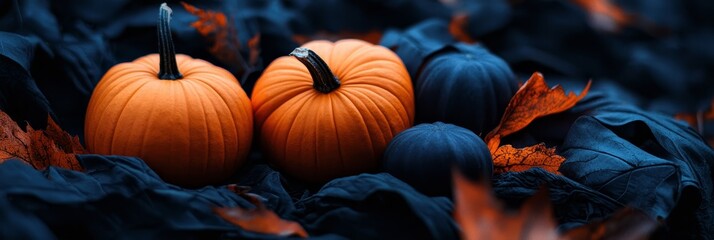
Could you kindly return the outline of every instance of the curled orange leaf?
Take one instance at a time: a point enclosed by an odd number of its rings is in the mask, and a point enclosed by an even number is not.
[[[537,118],[565,111],[571,108],[586,95],[591,85],[591,80],[578,96],[571,92],[566,95],[562,87],[558,85],[549,89],[543,77],[544,76],[537,72],[532,75],[530,79],[523,84],[510,101],[504,113],[498,126],[486,135],[485,141],[493,155],[500,144],[501,138],[516,132],[524,128]]]
[[[519,212],[512,213],[506,211],[493,195],[491,189],[485,184],[479,184],[471,182],[461,175],[458,171],[454,171],[454,198],[455,204],[454,217],[461,228],[461,239],[557,239],[556,224],[554,220],[549,197],[547,191],[543,189],[525,203]]]
[[[28,124],[27,131],[23,131],[5,112],[0,111],[0,163],[12,158],[16,158],[21,160],[39,170],[43,170],[50,166],[54,166],[74,170],[81,170],[83,169],[77,160],[74,154],[85,152],[76,136],[72,137],[61,129],[52,119],[48,117],[48,125],[46,130],[34,130]]]
[[[253,209],[244,209],[239,207],[223,208],[215,208],[214,211],[225,220],[248,231],[279,236],[298,236],[303,238],[307,238],[308,234],[300,224],[295,222],[282,219],[274,212],[266,208],[256,195],[248,193],[242,193],[241,196],[245,197],[257,207]]]
[[[559,174],[558,169],[565,160],[565,158],[555,153],[555,148],[548,148],[542,143],[533,146],[517,149],[510,145],[499,146],[493,155],[494,171],[497,174],[509,171],[514,171],[518,172],[527,170],[533,167],[539,167],[552,173]]]

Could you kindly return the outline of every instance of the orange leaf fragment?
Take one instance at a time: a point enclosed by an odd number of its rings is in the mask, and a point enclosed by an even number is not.
[[[714,100],[713,98],[708,110],[698,111],[695,113],[679,113],[674,116],[675,119],[681,120],[685,121],[701,135],[705,135],[704,127],[707,122],[714,121]],[[709,146],[714,147],[714,136],[704,136],[705,138],[708,137],[707,142]]]
[[[557,231],[547,190],[543,189],[524,203],[520,211],[513,213],[505,211],[503,207],[493,195],[488,185],[473,183],[461,175],[458,171],[454,171],[454,199],[455,203],[454,216],[462,231],[460,239],[557,239]]]
[[[494,196],[488,184],[473,182],[467,179],[458,171],[454,171],[453,177],[454,189],[454,217],[461,229],[461,239],[516,239],[569,240],[630,239],[647,239],[648,235],[654,231],[658,225],[657,221],[639,210],[627,208],[616,211],[609,219],[595,221],[568,231],[562,234],[558,234],[557,227],[547,189],[543,187],[534,195],[524,202],[519,211],[506,211],[502,205]]]
[[[252,65],[256,65],[259,59],[260,49],[260,44],[261,34],[259,33],[252,37],[248,40],[247,44],[249,48],[249,63]]]
[[[571,92],[566,95],[562,87],[558,85],[549,89],[541,73],[535,72],[530,79],[523,84],[510,101],[504,113],[498,126],[486,135],[485,140],[493,156],[500,143],[501,138],[518,131],[524,128],[537,118],[565,111],[571,108],[580,100],[585,97],[592,83],[590,80],[579,96]]]
[[[562,235],[560,239],[569,239],[573,240],[582,239],[648,239],[648,235],[654,231],[659,224],[656,220],[648,216],[641,211],[633,208],[625,208],[616,212],[608,219],[594,222],[569,230]]]
[[[493,155],[494,173],[498,174],[510,171],[514,171],[518,172],[527,170],[533,167],[538,167],[555,174],[559,174],[558,170],[560,166],[565,160],[565,158],[555,153],[555,148],[547,148],[544,142],[533,146],[517,149],[510,145],[499,146]]]
[[[618,6],[611,2],[611,0],[574,0],[574,2],[582,7],[590,14],[592,22],[597,28],[610,31],[616,31],[625,26],[631,23],[636,19]]]
[[[61,129],[52,119],[48,117],[48,125],[46,130],[34,130],[28,124],[27,131],[23,131],[5,112],[0,111],[0,163],[11,158],[17,158],[22,160],[36,169],[41,170],[45,169],[50,166],[55,166],[68,169],[81,171],[83,169],[74,155],[85,151],[79,142],[78,136],[72,137]]]
[[[303,238],[307,238],[308,234],[299,223],[282,219],[274,212],[266,208],[256,195],[248,193],[241,194],[241,196],[247,197],[249,201],[253,203],[256,207],[255,209],[243,209],[239,207],[225,208],[215,208],[214,211],[225,220],[248,231],[279,236],[298,236]]]
[[[202,35],[212,40],[213,44],[209,51],[212,53],[218,53],[222,50],[228,48],[231,44],[235,44],[240,47],[239,43],[235,37],[236,30],[229,27],[228,19],[224,13],[200,9],[194,6],[184,2],[180,2],[189,13],[198,17],[196,21],[190,24]]]
[[[238,36],[238,31],[235,26],[225,14],[219,11],[203,10],[182,1],[181,3],[186,11],[199,18],[190,25],[195,28],[202,36],[212,42],[212,46],[209,48],[209,52],[221,61],[225,63],[238,65],[241,68],[236,71],[245,71],[255,65],[258,61],[260,50],[259,44],[260,38],[260,34],[256,34],[247,41],[249,56],[248,62],[243,58],[240,52],[242,46]],[[241,75],[246,72],[240,72]]]
[[[449,29],[448,27],[449,32],[453,37],[459,41],[471,44],[478,42],[470,36],[466,31],[467,26],[468,22],[468,15],[464,14],[455,14],[452,18],[449,24]]]

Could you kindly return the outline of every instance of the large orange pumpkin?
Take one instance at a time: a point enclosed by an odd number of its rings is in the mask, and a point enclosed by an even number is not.
[[[234,76],[229,72],[204,61],[184,55],[175,55],[169,27],[171,10],[163,3],[160,11],[159,30],[160,54],[152,54],[139,58],[132,62],[119,64],[111,68],[103,77],[94,90],[87,110],[85,126],[85,142],[90,151],[95,153],[137,156],[141,158],[166,181],[185,186],[197,186],[218,182],[231,176],[245,159],[250,148],[253,128],[252,113],[250,101]]]
[[[319,183],[338,177],[375,170],[381,164],[380,160],[387,145],[394,136],[412,125],[414,117],[414,100],[411,80],[407,71],[399,57],[388,49],[358,40],[342,40],[334,43],[326,41],[315,41],[307,43],[287,56],[279,58],[270,64],[256,83],[252,96],[253,107],[257,128],[260,132],[261,144],[268,159],[276,168],[289,175],[308,182]]]

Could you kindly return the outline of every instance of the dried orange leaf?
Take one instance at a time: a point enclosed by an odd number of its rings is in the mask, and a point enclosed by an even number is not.
[[[674,116],[675,120],[676,119],[685,121],[692,127],[699,131],[700,131],[699,127],[698,126],[700,122],[703,122],[699,119],[703,119],[703,115],[700,113],[679,113]]]
[[[459,41],[471,44],[476,43],[476,42],[466,31],[467,26],[468,22],[468,15],[464,14],[455,14],[452,18],[449,24],[449,32],[453,37]]]
[[[499,146],[493,155],[494,169],[494,173],[503,173],[509,171],[514,171],[518,172],[527,170],[533,167],[539,167],[552,173],[559,174],[558,169],[565,160],[565,158],[555,153],[555,148],[547,148],[544,142],[533,146],[522,148],[515,148],[510,145]]]
[[[553,217],[550,201],[547,190],[543,189],[527,201],[524,204],[520,211],[515,213],[506,212],[502,206],[493,195],[488,185],[473,183],[461,175],[458,171],[454,171],[454,197],[455,201],[454,218],[460,226],[462,239],[557,239],[556,224]]]
[[[184,2],[180,2],[189,13],[199,18],[191,24],[198,32],[212,43],[209,52],[222,62],[234,68],[230,69],[237,72],[241,80],[245,77],[244,75],[249,73],[252,68],[258,61],[260,50],[259,48],[260,34],[257,34],[247,41],[249,56],[248,62],[244,59],[240,52],[242,46],[238,36],[238,31],[235,26],[225,14],[219,11],[203,10]]]
[[[679,113],[675,115],[675,119],[682,120],[686,121],[691,126],[701,133],[703,132],[703,126],[704,122],[714,120],[714,100],[713,98],[708,110],[700,111],[693,113]]]
[[[494,196],[487,182],[483,183],[478,183],[467,180],[461,173],[455,170],[453,175],[454,191],[454,217],[461,229],[461,239],[540,239],[547,240],[564,239],[575,240],[586,239],[590,240],[603,239],[645,239],[658,225],[657,221],[636,209],[625,208],[614,213],[612,217],[605,220],[592,222],[559,235],[557,229],[557,224],[554,218],[550,199],[546,188],[542,188],[533,196],[527,200],[518,212],[505,211],[502,205]]]
[[[210,38],[213,42],[213,45],[210,50],[213,54],[215,51],[219,51],[226,48],[229,44],[235,44],[235,46],[241,46],[235,37],[236,29],[229,27],[228,19],[224,13],[213,11],[200,9],[194,6],[184,2],[180,2],[189,13],[198,17],[196,21],[191,24],[202,36]]]
[[[81,166],[74,155],[76,153],[83,153],[84,151],[77,137],[72,137],[61,129],[51,118],[48,118],[48,125],[46,130],[34,130],[28,124],[27,131],[23,131],[5,112],[0,111],[0,163],[11,158],[17,158],[22,160],[37,169],[42,170],[50,166],[55,166],[73,170],[82,170]]]
[[[262,202],[254,195],[249,193],[245,193],[240,195],[246,197],[257,207],[254,209],[243,209],[239,207],[225,208],[215,208],[214,211],[225,220],[248,231],[279,236],[298,236],[306,239],[308,235],[301,225],[295,222],[282,219],[274,212],[266,208]]]
[[[626,208],[616,212],[613,216],[605,220],[590,223],[565,232],[561,237],[561,239],[577,240],[582,239],[594,240],[605,239],[648,239],[650,234],[657,228],[658,222],[641,211],[631,208]]]
[[[548,87],[543,77],[540,73],[536,72],[531,77],[516,93],[510,101],[504,113],[498,126],[494,129],[486,136],[485,140],[493,155],[500,144],[501,138],[518,131],[529,125],[534,119],[545,116],[565,111],[571,108],[586,95],[591,85],[590,80],[579,96],[571,92],[566,95],[562,87],[558,85],[552,88]]]

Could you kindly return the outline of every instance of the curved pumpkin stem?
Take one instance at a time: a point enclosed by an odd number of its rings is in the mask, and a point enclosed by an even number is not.
[[[338,88],[341,83],[333,73],[325,62],[313,51],[307,48],[298,47],[288,55],[296,57],[299,61],[305,65],[310,73],[313,80],[313,87],[318,91],[324,93],[328,93]]]
[[[160,62],[160,69],[158,75],[158,79],[169,80],[175,80],[180,79],[183,77],[177,66],[175,50],[171,34],[170,23],[172,11],[170,7],[168,7],[166,3],[162,3],[160,7],[158,25],[157,23],[158,31]]]

